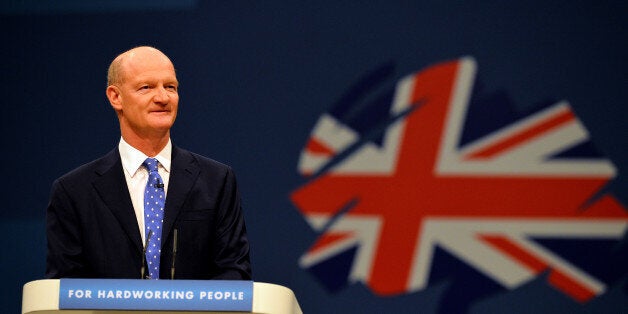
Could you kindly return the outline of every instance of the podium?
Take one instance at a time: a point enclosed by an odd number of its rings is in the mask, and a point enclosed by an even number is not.
[[[100,313],[104,314],[119,313],[137,314],[142,313],[150,313],[171,314],[178,313],[182,314],[199,313],[258,313],[277,314],[301,314],[302,312],[293,292],[288,288],[275,284],[252,282],[252,310],[243,312],[221,311],[190,311],[189,309],[149,310],[137,309],[129,310],[107,309],[60,309],[60,297],[61,285],[59,279],[46,279],[28,282],[23,287],[22,314],[55,314],[59,313],[86,314],[92,314]],[[115,281],[110,279],[93,279],[92,281],[96,282]],[[177,285],[186,284],[186,281],[178,281]],[[147,282],[142,280],[130,280],[130,282]]]

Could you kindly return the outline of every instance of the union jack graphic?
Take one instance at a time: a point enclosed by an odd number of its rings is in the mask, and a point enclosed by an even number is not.
[[[360,281],[379,296],[391,296],[420,291],[447,276],[435,256],[443,253],[475,270],[497,289],[515,289],[544,274],[548,284],[582,304],[607,291],[608,283],[561,255],[550,245],[544,245],[542,240],[587,240],[616,241],[625,236],[628,225],[628,214],[616,198],[605,190],[606,183],[617,174],[612,162],[595,153],[587,131],[575,115],[567,101],[554,102],[534,112],[505,121],[508,115],[491,111],[485,105],[490,102],[503,106],[498,99],[487,100],[473,91],[477,64],[471,57],[435,65],[401,79],[396,85],[370,98],[365,95],[393,74],[393,66],[389,63],[368,75],[318,120],[300,157],[298,171],[311,180],[291,194],[291,199],[310,225],[320,236],[300,259],[300,266],[311,271],[332,291]]]

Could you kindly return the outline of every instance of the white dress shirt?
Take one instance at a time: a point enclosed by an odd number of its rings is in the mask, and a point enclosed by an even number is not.
[[[144,193],[148,178],[148,170],[141,164],[149,157],[129,144],[121,138],[118,146],[124,173],[138,224],[142,238],[142,242],[145,243],[144,200]],[[159,161],[158,171],[163,181],[165,194],[167,195],[171,162],[172,148],[170,139],[166,146],[155,157],[151,156]]]

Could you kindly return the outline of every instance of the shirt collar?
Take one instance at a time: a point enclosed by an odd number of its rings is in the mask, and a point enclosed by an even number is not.
[[[125,171],[130,177],[134,177],[140,167],[141,167],[143,162],[149,157],[129,144],[121,137],[118,147],[121,159],[122,165]],[[170,172],[172,148],[172,146],[170,138],[167,144],[154,158],[158,160],[160,165],[168,172]]]

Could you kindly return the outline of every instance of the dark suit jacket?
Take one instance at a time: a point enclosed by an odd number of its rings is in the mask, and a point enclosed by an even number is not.
[[[46,278],[78,277],[89,278],[140,278],[143,256],[143,246],[139,229],[124,175],[119,153],[117,148],[103,157],[80,167],[56,180],[53,184],[47,212],[47,236],[48,244]],[[164,212],[160,269],[160,278],[170,278],[174,229],[178,230],[178,246],[175,262],[175,279],[251,279],[248,241],[235,178],[231,168],[215,161],[173,146],[170,178]]]

